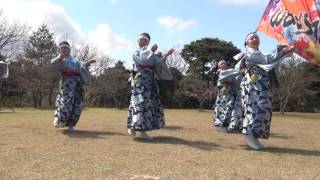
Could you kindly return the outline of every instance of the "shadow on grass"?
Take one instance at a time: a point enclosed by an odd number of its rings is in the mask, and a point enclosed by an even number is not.
[[[242,146],[247,148],[247,150],[262,152],[272,153],[279,154],[287,154],[296,155],[313,156],[320,156],[320,151],[316,150],[299,149],[291,148],[272,147],[267,147],[264,149],[258,150],[254,150],[245,145],[242,145]]]
[[[178,126],[164,126],[163,130],[164,129],[169,130],[175,130],[184,129],[182,127]]]
[[[275,133],[270,133],[270,137],[274,138],[285,139],[289,139],[290,137],[286,135]]]
[[[175,137],[161,136],[157,136],[159,137],[153,137],[153,139],[152,140],[148,140],[140,138],[134,138],[134,140],[145,143],[158,144],[169,144],[180,145],[184,145],[199,149],[209,151],[220,146],[216,144],[208,142],[200,141],[190,141],[183,139],[182,139]]]
[[[299,149],[291,148],[285,148],[273,147],[270,147],[266,148],[262,150],[259,151],[272,153],[285,154],[300,155],[309,156],[320,156],[320,151],[316,150]]]
[[[72,131],[64,130],[62,133],[72,138],[104,138],[103,136],[120,135],[126,135],[124,134],[115,132],[99,131],[92,131],[80,130],[76,130]]]

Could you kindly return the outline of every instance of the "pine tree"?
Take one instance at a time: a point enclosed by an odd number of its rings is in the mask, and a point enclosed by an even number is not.
[[[25,59],[28,63],[26,63],[26,73],[29,77],[26,80],[32,96],[33,104],[34,108],[41,108],[43,105],[43,98],[48,95],[48,100],[49,106],[52,106],[52,97],[54,88],[57,83],[57,79],[45,79],[42,74],[38,71],[45,65],[50,64],[50,60],[57,54],[57,47],[54,41],[54,33],[51,33],[46,25],[42,24],[37,31],[33,32],[28,41],[24,49]]]
[[[26,46],[25,51],[25,57],[35,65],[38,66],[42,66],[46,64],[49,64],[51,59],[57,54],[57,47],[54,41],[54,33],[50,33],[50,32],[47,26],[43,24],[39,27],[37,31],[33,32]]]

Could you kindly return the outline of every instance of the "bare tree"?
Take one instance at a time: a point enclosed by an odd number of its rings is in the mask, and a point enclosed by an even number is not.
[[[204,103],[211,100],[215,93],[214,90],[209,87],[206,81],[202,79],[201,75],[197,73],[190,73],[189,75],[185,76],[185,83],[182,92],[183,92],[185,96],[194,98],[198,100],[199,104],[198,108],[201,112],[202,111]]]
[[[90,72],[94,75],[97,76],[104,72],[104,70],[109,68],[114,62],[114,60],[108,56],[107,55],[99,54],[99,53],[96,48],[90,47],[91,46],[87,43],[83,42],[80,46],[79,48],[73,48],[73,53],[76,58],[83,62],[87,62],[91,60],[96,60],[96,63],[92,64],[90,68]]]
[[[279,105],[281,114],[284,114],[289,99],[293,94],[297,94],[301,89],[298,88],[299,84],[301,84],[301,80],[296,63],[295,64],[294,58],[289,58],[285,64],[282,64],[280,74],[280,80],[281,86],[276,90],[278,94],[279,100]]]
[[[28,29],[26,25],[21,25],[17,23],[13,22],[14,23],[10,23],[4,15],[2,10],[0,10],[0,53],[2,57],[3,62],[4,61],[8,58],[13,57],[15,52],[15,45],[20,42],[25,36],[28,31]]]
[[[26,26],[20,25],[17,23],[10,23],[7,19],[3,14],[3,12],[0,8],[0,60],[5,62],[9,59],[15,56],[17,53],[16,45],[20,43],[21,44],[23,38],[25,37],[27,30]],[[1,79],[0,82],[0,100],[2,105],[4,105],[6,100],[10,97],[14,95],[14,93],[10,93],[17,89],[15,83],[17,82],[15,78],[16,77],[11,75],[10,74],[9,79]],[[11,72],[15,72],[13,68]]]
[[[88,96],[93,103],[98,105],[101,106],[109,105],[114,106],[119,108],[123,106],[125,101],[126,104],[129,94],[129,83],[128,81],[129,71],[124,68],[123,63],[124,62],[118,61],[114,67],[106,69],[103,73],[98,76],[92,86],[88,87]]]
[[[74,46],[72,53],[73,51],[73,55],[78,59],[83,62],[87,62],[93,59],[96,59],[97,57],[97,50],[95,48],[91,48],[88,44],[83,42],[80,46],[79,48],[75,48]]]
[[[102,74],[105,70],[109,68],[110,68],[113,64],[114,66],[115,60],[110,57],[106,55],[99,55],[96,60],[97,61],[96,63],[91,65],[91,71],[93,75],[98,76]]]
[[[318,78],[311,75],[305,73],[305,70],[302,62],[304,62],[297,56],[292,56],[288,58],[287,58],[285,62],[281,64],[280,73],[280,84],[281,86],[277,89],[275,91],[278,96],[279,100],[279,106],[281,115],[282,114],[284,114],[289,104],[292,106],[293,101],[294,102],[302,102],[305,97],[308,96],[313,96],[316,92],[311,89],[308,89],[312,82],[314,82]]]

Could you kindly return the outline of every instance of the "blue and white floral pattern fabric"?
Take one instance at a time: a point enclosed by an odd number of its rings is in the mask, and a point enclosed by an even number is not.
[[[54,113],[54,117],[58,119],[57,126],[58,127],[65,127],[70,125],[72,126],[76,126],[77,122],[79,121],[82,110],[84,106],[84,91],[82,86],[80,83],[80,79],[76,77],[71,77],[67,78],[62,79],[62,86],[56,98],[56,109]]]
[[[160,101],[159,89],[155,79],[172,79],[172,76],[163,59],[156,55],[145,47],[136,51],[133,55],[133,60],[135,64],[135,71],[131,75],[129,80],[131,83],[131,93],[130,104],[128,109],[128,113],[127,128],[138,131],[149,131],[159,129],[165,126],[165,121],[163,107]]]
[[[217,87],[218,91],[216,99],[214,117],[214,126],[218,126],[228,128],[229,131],[234,130],[238,127],[238,123],[234,122],[231,121],[233,112],[234,110],[234,105],[236,98],[237,92],[234,91],[235,82],[235,78],[240,75],[238,71],[233,69],[228,69],[226,70],[219,70],[219,75]]]
[[[54,113],[54,123],[56,127],[76,126],[76,125],[79,120],[82,110],[84,106],[84,92],[83,85],[90,84],[92,80],[86,64],[82,63],[76,59],[71,56],[67,56],[63,61],[58,57],[51,60],[51,64],[61,73],[62,77],[60,84],[60,89],[58,94],[56,98],[56,109]]]
[[[254,136],[256,138],[262,138],[266,139],[269,138],[270,129],[271,125],[272,109],[272,91],[269,79],[268,72],[275,67],[276,67],[279,62],[287,56],[287,54],[280,53],[276,52],[272,54],[268,55],[264,55],[258,49],[247,48],[245,54],[245,65],[247,69],[244,77],[241,83],[241,91],[242,101],[244,108],[244,113],[243,128],[242,133]]]

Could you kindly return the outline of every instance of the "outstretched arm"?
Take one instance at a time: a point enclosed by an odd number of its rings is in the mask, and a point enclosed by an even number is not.
[[[151,47],[151,51],[154,53],[157,51],[158,47],[158,46],[159,45],[155,44]]]
[[[175,51],[174,50],[172,47],[164,56],[163,58],[165,61],[167,57],[171,55],[173,55],[171,54]]]
[[[88,68],[91,64],[96,63],[96,60],[91,60],[85,64]]]
[[[294,45],[288,45],[286,46],[280,50],[281,52],[286,54],[287,53],[292,53],[294,49]]]

